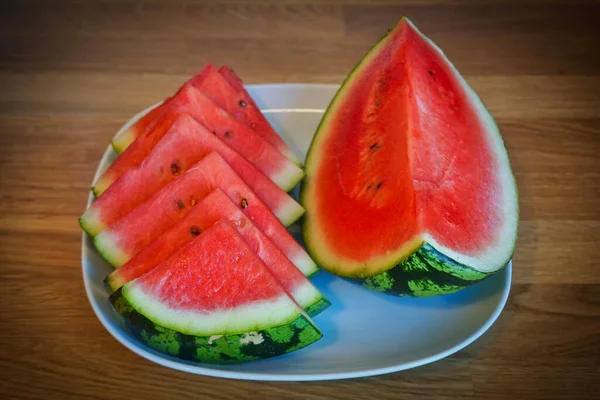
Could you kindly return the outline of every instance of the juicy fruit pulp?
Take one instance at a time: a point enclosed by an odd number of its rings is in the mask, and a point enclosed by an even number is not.
[[[396,28],[378,43],[356,68],[339,91],[323,119],[311,146],[306,162],[306,175],[301,201],[306,210],[304,233],[308,249],[320,265],[338,275],[361,278],[377,275],[408,259],[425,244],[456,263],[486,274],[500,270],[508,261],[514,248],[518,215],[514,182],[506,154],[497,127],[479,100],[438,48],[418,31],[407,19],[402,19]]]
[[[233,202],[239,206],[255,225],[281,249],[295,265],[307,265],[313,261],[297,242],[289,239],[286,229],[269,209],[217,153],[211,153],[176,179],[164,187],[147,200],[94,238],[95,245],[104,258],[113,266],[121,266],[168,229],[184,218],[191,209],[217,188],[221,188]],[[276,206],[281,215],[290,215],[290,211]]]
[[[263,234],[227,196],[222,190],[216,189],[187,213],[185,217],[170,229],[162,234],[154,241],[143,249],[124,265],[112,273],[107,280],[112,289],[116,290],[130,281],[139,277],[167,259],[178,250],[186,245],[221,219],[229,220],[247,242],[252,251],[254,251],[276,277],[282,285],[307,312],[311,317],[324,310],[329,304],[304,275],[310,275],[317,271],[314,264],[307,271],[302,271],[292,264],[275,244]],[[287,240],[294,240],[288,233]]]
[[[234,114],[239,118],[245,121],[262,137],[276,148],[289,159],[301,167],[301,161],[293,152],[285,142],[274,130],[260,111],[253,99],[244,88],[242,80],[230,69],[223,65],[219,70],[219,72],[229,84],[237,93],[241,101],[245,104],[244,109],[245,113],[239,112]]]
[[[244,240],[228,221],[221,220],[165,261],[149,272],[129,283],[111,297],[114,308],[123,318],[126,325],[131,332],[148,345],[167,354],[198,361],[219,363],[238,362],[274,356],[299,349],[319,339],[322,335],[305,313],[287,293],[260,259],[253,253]],[[280,337],[283,330],[289,333],[285,338]]]
[[[253,130],[293,162],[301,166],[301,163],[284,141],[274,130],[264,116],[252,98],[244,88],[242,80],[228,67],[222,66],[217,72],[213,64],[207,64],[204,69],[187,81],[183,87],[190,86],[199,90],[220,107]],[[127,149],[138,136],[143,134],[146,130],[163,111],[165,106],[172,105],[173,101],[179,94],[179,92],[173,96],[166,99],[157,107],[130,127],[122,132],[113,139],[112,144],[116,152],[120,154]]]
[[[209,132],[187,114],[181,114],[175,120],[171,127],[138,167],[129,169],[97,199],[83,215],[82,220],[87,232],[93,236],[114,223],[138,206],[171,181],[175,180],[189,168],[211,152],[217,152],[272,210],[276,211],[285,203],[289,204],[289,209],[297,209],[296,215],[300,214],[302,209],[295,200],[259,171],[249,162]],[[291,215],[284,215],[282,221],[289,223],[294,221],[286,219]],[[121,157],[125,156],[137,143],[136,142]]]
[[[216,104],[205,94],[190,84],[186,84],[166,103],[149,113],[156,114],[152,122],[147,122],[145,118],[140,119],[140,124],[145,124],[146,128],[124,152],[115,160],[95,184],[93,190],[96,196],[100,196],[126,171],[141,164],[145,158],[160,141],[182,114],[187,114],[192,117],[206,129],[228,146],[244,157],[285,191],[292,189],[303,178],[303,171],[243,123],[234,118]],[[177,149],[181,153],[186,149]]]

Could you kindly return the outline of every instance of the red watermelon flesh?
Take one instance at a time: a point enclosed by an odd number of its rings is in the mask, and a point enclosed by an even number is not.
[[[312,308],[316,302],[322,301],[322,296],[305,276],[315,272],[316,267],[309,271],[302,272],[292,264],[273,242],[264,235],[250,220],[227,196],[223,191],[217,189],[191,209],[182,220],[161,235],[153,242],[138,253],[124,265],[111,273],[107,280],[112,289],[116,290],[130,281],[141,276],[172,256],[176,251],[189,243],[197,236],[208,229],[219,220],[228,219],[246,241],[250,247],[274,274],[282,285],[304,309]],[[293,240],[290,234],[287,240]],[[319,311],[325,309],[319,306]]]
[[[190,115],[234,150],[243,156],[280,187],[287,191],[293,188],[303,177],[303,171],[296,165],[285,157],[253,131],[220,108],[201,92],[187,83],[162,109],[160,120],[149,127],[147,131],[136,139],[127,149],[104,173],[95,185],[93,190],[96,195],[100,195],[127,170],[138,165],[166,133],[179,114],[186,113]]]
[[[234,113],[238,118],[242,118],[262,137],[276,148],[283,154],[295,163],[301,166],[301,161],[293,152],[279,134],[273,129],[243,85],[242,81],[231,69],[226,66],[219,67],[219,72],[229,84],[237,93],[237,97],[246,104],[241,113]]]
[[[206,346],[225,335],[233,335],[253,332],[259,341],[253,342],[256,353],[250,359],[261,357],[263,352],[268,356],[278,355],[308,345],[322,336],[310,318],[281,284],[260,258],[256,256],[244,239],[227,220],[220,220],[201,235],[197,237],[170,258],[147,273],[125,285],[119,293],[134,308],[134,312],[153,322],[154,329],[163,332],[172,330],[186,336],[185,345],[195,350],[200,346]],[[312,335],[307,333],[298,337],[295,347],[282,343],[284,348],[278,345],[281,341],[265,342],[266,348],[261,349],[259,345],[270,338],[268,329],[290,324],[300,329],[310,325],[316,331]],[[149,324],[135,324],[135,320],[127,319],[128,329],[145,342],[144,332],[138,332]],[[199,359],[214,359],[210,355],[219,350],[215,345],[210,353],[204,352],[198,355]],[[235,351],[245,344],[238,342]],[[229,358],[241,356],[235,353]],[[240,340],[239,336],[231,338]]]
[[[295,163],[300,164],[299,160],[293,153],[282,138],[277,133],[265,117],[252,98],[244,88],[242,83],[237,77],[233,78],[230,76],[234,73],[226,67],[222,67],[219,72],[213,67],[207,70],[206,74],[200,82],[193,85],[200,90],[214,101],[222,108],[252,129],[260,136]]]
[[[287,230],[269,209],[217,153],[211,153],[191,168],[157,192],[150,198],[135,208],[129,213],[96,236],[94,242],[97,248],[107,261],[114,266],[121,266],[183,218],[197,204],[217,188],[221,188],[233,202],[238,205],[256,226],[297,266],[303,271],[311,268],[314,263],[305,251],[296,241],[291,239]]]
[[[98,229],[87,229],[91,235],[95,235],[103,227],[110,226],[162,188],[175,179],[211,152],[218,152],[225,160],[266,205],[276,212],[280,209],[293,210],[296,217],[302,209],[292,198],[258,170],[244,158],[230,148],[187,114],[179,114],[174,124],[139,166],[126,171],[103,195],[94,202],[81,218],[86,226],[98,226]],[[289,214],[282,216],[282,221],[289,225],[292,221],[287,219]],[[92,225],[88,220],[90,214],[95,220]],[[282,202],[290,204],[282,206]]]
[[[115,136],[112,141],[112,146],[118,154],[122,153],[135,141],[137,137],[148,131],[157,118],[161,116],[164,111],[164,108],[171,103],[173,99],[178,97],[178,94],[187,86],[200,84],[210,71],[215,67],[208,63],[205,68],[188,80],[186,84],[182,85],[174,95],[167,98],[154,108],[143,116],[127,129],[125,129]]]
[[[303,188],[302,201],[307,211],[304,234],[312,242],[309,247],[320,263],[336,268],[343,265],[344,276],[368,276],[386,269],[413,253],[424,242],[431,243],[445,255],[485,273],[505,265],[514,245],[518,215],[514,182],[506,154],[495,124],[477,97],[439,50],[404,18],[398,26],[371,51],[349,78],[328,111],[313,141],[307,160],[307,185]]]
[[[200,235],[171,258],[140,278],[134,285],[143,285],[146,291],[161,302],[175,309],[207,312],[231,309],[244,304],[269,300],[281,296],[283,292],[275,277],[255,254],[251,250],[243,238],[228,221],[222,220],[207,231],[208,235]],[[223,269],[232,266],[234,270],[223,274]],[[189,261],[193,259],[198,268],[194,268]],[[240,286],[240,281],[244,281],[246,285]]]

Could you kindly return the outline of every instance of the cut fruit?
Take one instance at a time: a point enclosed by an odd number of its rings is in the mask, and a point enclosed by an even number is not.
[[[229,111],[237,117],[242,118],[248,124],[261,136],[270,143],[289,159],[301,167],[302,162],[293,152],[283,139],[275,131],[266,119],[252,98],[244,87],[242,81],[231,69],[226,66],[221,66],[219,72],[235,90],[238,94],[238,96],[247,106],[240,112]]]
[[[246,241],[252,251],[256,253],[283,286],[309,315],[313,316],[327,308],[330,304],[306,277],[316,272],[317,268],[314,264],[309,265],[307,270],[302,271],[291,263],[272,241],[263,234],[250,220],[227,196],[221,189],[217,189],[191,209],[182,220],[161,235],[120,268],[112,272],[106,281],[112,290],[116,290],[130,281],[139,277],[167,259],[180,248],[186,245],[221,219],[229,220]],[[286,240],[295,240],[288,233]]]
[[[134,142],[137,136],[150,129],[153,124],[156,123],[158,117],[160,117],[162,110],[160,106],[154,106],[143,115],[130,123],[132,125],[128,128],[122,128],[111,142],[111,145],[114,151],[118,154],[124,152],[129,145]],[[95,188],[93,186],[92,190],[97,197],[99,194],[95,192]]]
[[[268,207],[277,213],[278,208],[286,210],[283,214],[278,214],[286,224],[290,224],[303,213],[303,209],[295,200],[259,171],[245,159],[213,135],[187,114],[180,114],[167,132],[138,167],[129,169],[96,200],[81,217],[82,225],[91,236],[95,236],[104,228],[113,224],[170,182],[175,180],[189,168],[211,152],[218,152],[232,168]],[[125,155],[135,144],[121,156]]]
[[[240,154],[285,191],[291,190],[304,176],[304,171],[288,159],[248,127],[217,106],[213,101],[200,91],[190,84],[185,84],[179,92],[164,105],[160,106],[161,112],[154,122],[149,124],[145,132],[132,143],[103,174],[93,187],[93,191],[98,198],[104,191],[124,173],[128,170],[139,165],[161,139],[169,130],[180,114],[187,113],[231,148]]]
[[[200,83],[193,85],[208,96],[222,108],[252,129],[260,136],[273,146],[292,161],[299,166],[302,165],[299,159],[294,154],[286,143],[276,132],[262,113],[252,98],[244,88],[242,82],[229,68],[223,67],[218,71],[211,66],[207,71]]]
[[[170,103],[175,98],[176,98],[180,91],[187,86],[193,86],[201,83],[203,80],[215,67],[208,63],[202,70],[191,78],[183,85],[179,89],[173,96],[168,97],[150,111],[144,115],[127,128],[122,130],[112,139],[111,144],[114,150],[119,154],[123,153],[137,138],[139,136],[147,132],[149,128],[162,114],[164,111],[164,107]]]
[[[389,293],[427,296],[454,292],[499,271],[508,263],[514,251],[518,222],[517,192],[508,157],[496,124],[477,96],[439,49],[404,17],[364,58],[345,81],[327,110],[313,139],[306,161],[306,176],[301,193],[301,203],[306,209],[303,232],[308,250],[320,266],[336,275],[361,279],[366,287]]]
[[[217,153],[211,153],[195,165],[112,225],[104,230],[94,238],[96,248],[110,264],[116,267],[122,266],[136,254],[183,218],[188,211],[217,188],[221,188],[233,202],[238,205],[256,226],[297,266],[302,270],[309,270],[312,260],[300,245],[290,237],[288,232],[275,216],[279,215],[281,220],[295,220],[298,216],[298,210],[287,199],[283,199],[280,206],[275,207],[275,215],[269,209]],[[294,207],[292,211],[288,210],[290,206]]]
[[[233,363],[273,357],[300,349],[320,339],[322,334],[309,317],[289,295],[261,260],[252,251],[244,240],[228,221],[221,220],[165,261],[149,272],[125,285],[111,296],[111,302],[116,312],[120,315],[127,330],[141,341],[156,350],[178,358],[210,363]]]

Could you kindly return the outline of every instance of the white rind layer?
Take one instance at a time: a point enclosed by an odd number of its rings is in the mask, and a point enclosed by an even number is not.
[[[111,264],[114,268],[119,268],[125,264],[131,257],[124,253],[118,245],[115,239],[110,230],[104,230],[94,238],[94,243],[97,249],[102,255],[105,260]]]
[[[137,311],[156,324],[185,334],[197,336],[207,336],[244,333],[250,331],[257,331],[287,324],[306,313],[285,293],[275,299],[250,303],[230,309],[205,312],[189,310],[184,310],[173,308],[158,300],[152,295],[147,293],[142,286],[133,281],[122,287],[122,294]]]
[[[297,184],[297,183],[301,181],[304,176],[304,171],[295,164],[289,159],[285,158],[286,162],[285,167],[270,177],[276,185],[283,189],[284,191],[288,192],[294,188]]]
[[[281,221],[284,226],[288,227],[301,217],[305,213],[305,209],[297,202],[293,198],[289,197],[289,199],[286,199],[286,203],[281,207],[278,207],[274,212],[275,216]]]
[[[294,299],[298,304],[301,308],[305,309],[311,306],[324,297],[321,293],[310,281],[306,280],[304,284],[296,286],[291,294]]]
[[[305,276],[309,276],[313,274],[318,271],[318,267],[312,258],[304,251],[298,251],[296,255],[291,258],[290,260]]]

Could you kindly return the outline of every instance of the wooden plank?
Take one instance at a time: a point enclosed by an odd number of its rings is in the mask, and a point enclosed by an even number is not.
[[[57,71],[41,73],[0,73],[0,84],[4,89],[0,94],[0,114],[45,113],[94,113],[132,115],[172,94],[191,75],[185,74],[90,73]],[[600,114],[600,77],[576,76],[466,76],[467,80],[482,99],[496,119],[542,119],[597,119]],[[310,82],[341,83],[344,74],[348,72],[315,74],[316,67],[312,66],[299,73],[285,70],[286,64],[280,63],[283,69],[278,72],[263,70],[239,72],[247,83],[276,82]]]

